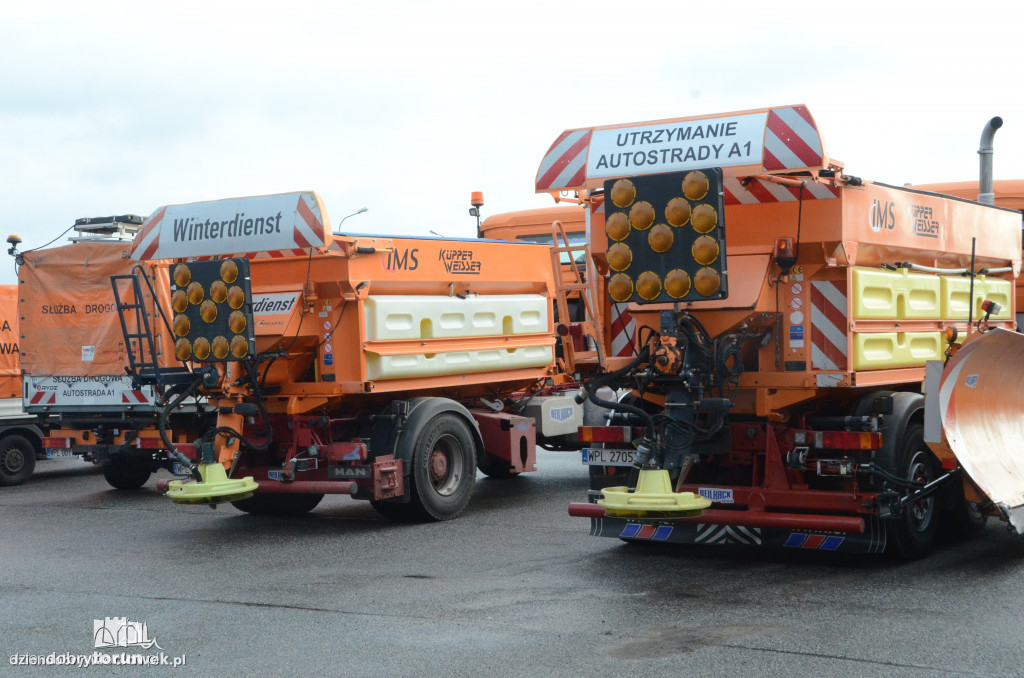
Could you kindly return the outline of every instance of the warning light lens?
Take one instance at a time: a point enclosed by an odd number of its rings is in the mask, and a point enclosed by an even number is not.
[[[228,284],[234,283],[238,277],[238,266],[233,260],[227,259],[222,264],[220,268],[220,276],[223,281]]]
[[[179,361],[184,362],[190,359],[192,355],[192,349],[189,340],[184,338],[179,338],[175,344],[175,355]]]
[[[955,343],[958,337],[958,329],[954,326],[950,325],[945,328],[944,333],[944,337],[947,343],[951,344]]]
[[[695,201],[700,200],[706,196],[709,188],[709,181],[707,177],[703,172],[698,171],[694,171],[688,173],[684,178],[682,184],[682,189],[685,196],[691,200]]]
[[[200,307],[200,316],[205,323],[213,323],[217,317],[217,306],[212,300],[205,300]]]
[[[637,292],[640,297],[646,300],[650,300],[654,299],[660,295],[662,288],[662,284],[660,279],[656,273],[649,271],[640,274],[637,283]]]
[[[623,243],[616,243],[609,248],[607,254],[608,262],[611,269],[617,271],[622,271],[629,267],[632,261],[632,252],[630,248]]]
[[[629,221],[633,228],[640,230],[646,230],[653,224],[655,217],[655,211],[649,202],[643,201],[635,204],[630,210],[629,217]]]
[[[229,347],[229,342],[224,336],[216,336],[212,342],[212,352],[215,358],[222,361],[228,355]]]
[[[658,224],[652,228],[648,236],[648,242],[652,250],[659,253],[665,253],[671,248],[674,241],[674,235],[672,229],[665,224]]]
[[[202,361],[209,357],[211,350],[211,345],[209,340],[204,337],[198,337],[193,346],[193,353],[196,359]]]
[[[241,308],[245,299],[243,290],[238,286],[232,286],[227,293],[227,298],[228,304],[231,308],[236,310]]]
[[[718,219],[718,215],[714,207],[708,204],[701,204],[694,209],[691,216],[694,229],[700,233],[708,233],[716,227]]]
[[[629,206],[635,200],[636,194],[635,184],[627,179],[619,179],[613,186],[611,192],[611,201],[618,207],[623,208]]]
[[[171,297],[172,308],[175,313],[184,313],[188,306],[188,298],[186,292],[183,290],[176,290]]]
[[[703,296],[708,297],[713,295],[719,290],[721,282],[718,272],[708,266],[700,269],[695,275],[694,286],[697,292]]]
[[[248,342],[244,336],[237,335],[230,341],[230,348],[232,355],[240,359],[245,357],[248,352]]]
[[[717,240],[710,236],[705,235],[697,238],[692,247],[692,254],[695,261],[704,266],[710,265],[718,258],[719,250],[719,245]]]
[[[612,276],[608,284],[608,289],[610,297],[617,302],[625,302],[629,300],[633,293],[633,283],[629,276],[619,273]]]
[[[190,323],[189,318],[185,315],[178,315],[174,317],[173,324],[173,330],[176,335],[180,337],[184,337],[188,335],[190,331]]]
[[[665,280],[665,289],[668,294],[674,298],[680,298],[684,297],[690,292],[691,286],[691,282],[690,277],[686,271],[681,269],[674,269],[667,274]]]
[[[680,227],[684,225],[690,220],[691,214],[691,207],[688,201],[682,198],[674,198],[668,202],[665,212],[666,214],[666,219],[671,226]]]
[[[217,280],[212,283],[210,287],[210,295],[212,300],[216,303],[222,303],[226,300],[227,294],[227,287],[223,281]]]
[[[187,289],[187,293],[189,302],[194,305],[198,305],[201,303],[205,296],[203,288],[198,282],[192,282]]]
[[[183,264],[179,264],[174,268],[173,278],[175,283],[178,287],[185,288],[191,280],[191,272],[187,265]]]
[[[240,334],[246,329],[246,317],[241,311],[233,311],[229,317],[228,325],[232,332],[236,334]]]
[[[606,232],[611,239],[618,241],[624,240],[628,235],[630,231],[630,226],[628,217],[625,213],[617,212],[610,215],[606,221]]]

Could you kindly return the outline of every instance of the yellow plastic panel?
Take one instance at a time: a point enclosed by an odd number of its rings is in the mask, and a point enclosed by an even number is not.
[[[854,347],[853,370],[891,369],[922,366],[927,360],[943,360],[944,345],[941,332],[887,332],[883,333],[854,333]]]
[[[891,319],[898,320],[921,319],[938,319],[942,310],[940,302],[941,289],[939,277],[934,275],[912,273],[905,269],[893,271],[860,267],[853,267],[853,311],[855,319]]]
[[[994,320],[1007,320],[1011,319],[1011,297],[1013,293],[1013,287],[1010,281],[999,279],[989,279],[984,276],[977,276],[974,283],[974,304],[973,319],[978,321],[983,315],[981,304],[986,299],[998,303],[1002,308],[999,314],[990,317]],[[943,319],[967,320],[969,313],[968,299],[970,294],[970,278],[945,276],[941,280],[941,296],[943,303]]]
[[[536,346],[508,350],[504,349],[425,354],[383,355],[366,352],[367,376],[372,380],[426,377],[518,369],[549,366],[553,360],[553,348],[549,346]]]
[[[448,338],[528,334],[550,332],[548,325],[547,299],[540,295],[490,295],[470,296],[465,299],[454,296],[381,295],[368,297],[365,302],[366,316],[366,337],[367,341],[386,340]]]

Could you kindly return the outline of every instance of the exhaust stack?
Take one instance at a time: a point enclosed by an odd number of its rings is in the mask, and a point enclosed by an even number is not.
[[[983,131],[978,152],[980,159],[979,193],[977,201],[984,204],[994,204],[993,173],[993,166],[992,162],[994,133],[1003,125],[1002,117],[996,116],[987,123]]]

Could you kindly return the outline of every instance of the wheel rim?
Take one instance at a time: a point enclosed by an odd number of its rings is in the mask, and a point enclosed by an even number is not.
[[[6,450],[2,454],[2,463],[0,465],[7,474],[15,474],[22,470],[25,464],[25,459],[21,450],[12,447]]]
[[[430,455],[428,469],[431,483],[437,493],[443,496],[450,496],[455,492],[464,473],[462,447],[457,438],[449,434],[444,434],[435,441]]]
[[[911,523],[918,531],[926,530],[932,520],[935,508],[935,497],[928,497],[909,504],[907,512]],[[919,483],[927,483],[933,480],[927,452],[918,450],[912,457],[908,469],[908,478]]]

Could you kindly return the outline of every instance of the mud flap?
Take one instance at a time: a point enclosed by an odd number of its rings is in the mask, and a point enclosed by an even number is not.
[[[859,534],[808,530],[763,528],[740,525],[704,524],[697,522],[659,521],[643,521],[609,517],[591,518],[591,536],[615,537],[628,541],[659,543],[724,545],[735,544],[773,548],[791,548],[850,553],[881,554],[886,548],[886,531],[883,522],[877,518],[865,518],[865,531]]]
[[[950,360],[943,371],[938,387],[928,390],[928,400],[937,399],[938,414],[946,444],[972,481],[996,506],[1018,534],[1024,534],[1024,380],[1020,371],[1024,363],[1024,335],[998,328],[969,340]]]

